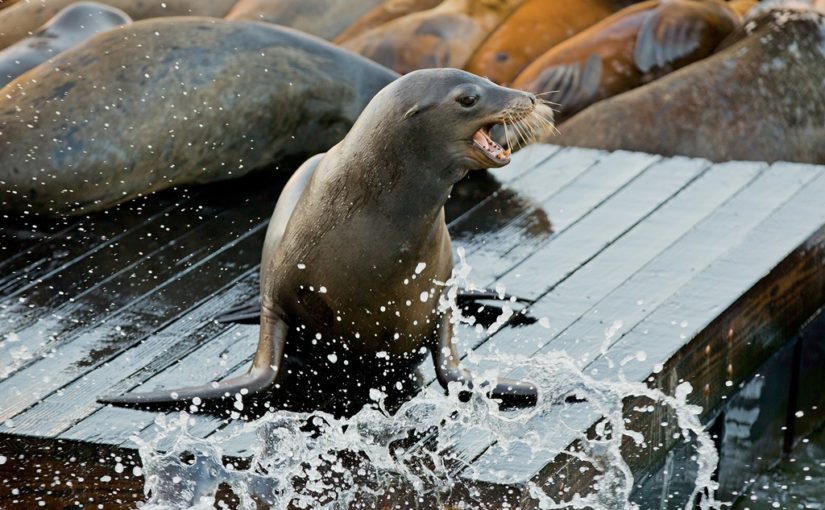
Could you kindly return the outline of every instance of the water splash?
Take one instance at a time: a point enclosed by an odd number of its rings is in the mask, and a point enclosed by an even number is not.
[[[336,418],[326,413],[271,412],[224,435],[204,439],[189,433],[190,415],[157,417],[158,433],[147,442],[136,437],[146,479],[147,510],[222,508],[219,486],[232,492],[239,508],[254,509],[262,505],[274,508],[370,508],[396,505],[400,508],[503,508],[505,503],[473,489],[475,482],[495,479],[496,469],[474,465],[462,455],[470,438],[491,445],[495,458],[504,459],[513,456],[535,462],[565,454],[591,478],[591,489],[559,496],[557,480],[527,483],[527,490],[537,507],[547,509],[637,510],[638,506],[630,500],[635,481],[626,457],[629,443],[637,452],[653,446],[627,419],[627,399],[642,397],[649,404],[632,412],[649,413],[663,409],[676,420],[678,440],[692,444],[698,471],[693,492],[684,508],[721,509],[715,497],[717,486],[712,477],[719,460],[713,442],[698,419],[702,409],[685,401],[692,389],[688,383],[681,383],[672,396],[637,382],[595,379],[583,373],[575,361],[562,353],[549,353],[529,358],[499,355],[474,361],[494,361],[498,370],[476,372],[477,384],[468,403],[431,386],[391,414],[384,405],[385,394],[373,389],[372,403],[350,418]],[[483,394],[485,383],[514,370],[540,387],[540,398],[537,407],[505,412]],[[453,313],[453,321],[474,325],[472,318],[463,317],[455,301],[458,285],[467,286],[470,269],[460,251],[460,259],[440,306]],[[250,435],[256,438],[249,464],[242,467],[223,458],[228,444]],[[614,336],[622,324],[617,320],[604,336]],[[473,371],[474,356],[465,361]],[[595,422],[588,435],[583,427]]]

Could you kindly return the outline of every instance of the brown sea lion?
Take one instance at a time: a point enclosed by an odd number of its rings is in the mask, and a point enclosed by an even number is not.
[[[101,402],[149,408],[234,399],[239,395],[263,398],[279,407],[291,405],[283,391],[290,379],[307,373],[302,401],[318,387],[338,386],[334,396],[353,399],[387,380],[409,385],[409,376],[428,354],[432,356],[439,382],[446,389],[449,383],[470,383],[471,375],[461,367],[452,339],[451,315],[439,310],[438,302],[453,268],[453,255],[443,207],[453,187],[472,170],[507,165],[510,154],[489,138],[490,127],[509,120],[518,121],[541,113],[542,107],[531,94],[501,87],[481,78],[453,68],[413,72],[389,85],[371,101],[345,138],[327,153],[313,157],[298,170],[281,194],[266,236],[261,265],[261,313],[259,345],[248,374],[210,385],[107,398]],[[488,393],[507,406],[535,404],[538,390],[531,384],[501,379]],[[284,359],[302,361],[287,370]]]
[[[96,0],[100,3],[122,10],[134,20],[170,16],[200,16],[223,17],[236,0]],[[64,8],[76,2],[76,0],[30,0],[20,2],[0,11],[0,50],[32,34]]]
[[[206,182],[236,177],[284,157],[309,155],[326,150],[340,140],[375,93],[397,77],[395,73],[316,38],[268,24],[193,17],[147,19],[115,31],[103,33],[33,69],[0,90],[0,209],[62,215],[102,209],[135,197],[175,185]]]
[[[513,82],[513,87],[537,93],[554,92],[548,98],[558,104],[558,120],[562,121],[596,102],[637,87],[711,54],[717,46],[742,23],[738,15],[723,2],[714,0],[651,0],[631,6],[609,17],[549,50],[521,72]]]
[[[825,95],[822,91],[825,77],[825,23],[822,15],[810,9],[783,9],[770,11],[745,24],[750,34],[717,54],[640,88],[596,104],[570,119],[561,129],[561,136],[553,137],[553,143],[613,150],[623,149],[670,155],[685,155],[719,161],[738,160],[789,161],[825,164]]]
[[[238,20],[261,21],[287,26],[329,40],[334,38],[364,14],[377,5],[382,0],[240,0],[225,17],[230,20]]]
[[[0,88],[26,71],[91,37],[96,34],[131,22],[129,16],[122,11],[96,2],[78,2],[64,9],[31,36],[23,39],[0,51]]]
[[[365,56],[402,74],[418,69],[440,67],[463,68],[474,50],[486,37],[522,0],[446,0],[435,8],[411,14],[391,21],[352,38],[341,45],[345,48]]]
[[[469,72],[487,77],[497,83],[505,85],[511,83],[518,73],[547,50],[612,14],[639,0],[526,0],[509,16],[504,20],[476,50],[465,67]]]
[[[334,39],[333,42],[339,44],[347,40],[368,30],[381,25],[394,19],[413,13],[431,9],[442,3],[443,0],[386,0],[362,16]]]

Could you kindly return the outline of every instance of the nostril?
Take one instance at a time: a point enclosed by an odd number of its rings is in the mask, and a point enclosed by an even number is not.
[[[531,94],[528,94],[528,97],[532,105],[535,106],[536,103],[536,99],[535,95]]]

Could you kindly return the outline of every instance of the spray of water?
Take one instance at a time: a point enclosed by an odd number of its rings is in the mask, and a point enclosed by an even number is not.
[[[157,416],[158,434],[146,442],[136,437],[146,478],[147,510],[176,509],[210,509],[225,504],[215,498],[221,483],[232,491],[240,509],[254,509],[262,505],[273,508],[433,508],[451,505],[455,508],[503,508],[506,504],[472,488],[479,478],[489,480],[495,471],[485,472],[460,454],[469,434],[493,444],[497,458],[516,457],[551,460],[563,454],[591,476],[590,489],[573,494],[558,494],[558,480],[528,483],[527,490],[536,507],[547,509],[638,509],[630,499],[635,480],[625,454],[628,441],[637,448],[646,448],[648,440],[628,423],[626,399],[642,397],[651,403],[635,412],[650,412],[663,407],[675,418],[680,439],[693,445],[698,472],[687,510],[698,502],[702,510],[722,508],[715,498],[716,484],[711,478],[719,460],[715,447],[699,420],[700,408],[686,403],[691,386],[683,382],[672,396],[635,381],[594,379],[583,373],[575,361],[560,352],[531,357],[492,356],[498,370],[476,372],[476,379],[494,381],[498,374],[516,370],[540,388],[540,399],[536,407],[515,411],[502,411],[477,388],[468,402],[458,401],[455,390],[446,396],[437,385],[426,389],[392,414],[384,405],[384,395],[377,390],[371,391],[372,403],[350,418],[338,418],[322,413],[273,412],[248,423],[221,437],[199,438],[189,432],[190,415],[183,413],[175,417]],[[453,321],[474,325],[473,318],[463,317],[455,299],[458,286],[468,287],[470,270],[462,254],[439,306],[453,314]],[[251,458],[242,468],[224,459],[225,448],[239,437],[257,436]],[[567,423],[565,416],[591,417],[597,422],[589,434]],[[558,440],[575,432],[576,449]],[[606,337],[616,333],[621,326],[619,321],[606,331]],[[568,404],[564,397],[574,395],[580,400]],[[467,358],[471,369],[474,357]]]

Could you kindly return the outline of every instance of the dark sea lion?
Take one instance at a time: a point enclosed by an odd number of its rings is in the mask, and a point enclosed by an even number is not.
[[[716,54],[645,86],[594,105],[575,116],[562,126],[561,135],[553,138],[553,143],[613,150],[623,149],[668,155],[682,155],[706,158],[713,161],[744,160],[825,163],[825,95],[822,91],[825,77],[825,25],[822,15],[810,9],[783,9],[770,11],[745,24],[749,35]]]
[[[459,366],[459,357],[452,342],[450,315],[439,311],[438,302],[453,268],[453,257],[443,207],[455,183],[472,170],[507,165],[510,153],[489,138],[489,127],[504,122],[545,114],[545,107],[530,94],[498,86],[481,78],[453,68],[413,72],[387,86],[372,100],[344,139],[327,153],[311,158],[295,173],[279,198],[266,236],[261,265],[262,310],[259,343],[252,366],[246,375],[205,386],[107,398],[101,402],[142,407],[222,400],[243,393],[284,404],[279,389],[291,377],[284,368],[284,358],[301,359],[304,367],[290,369],[310,373],[313,386],[333,382],[369,391],[376,378],[383,380],[388,375],[400,383],[431,353],[439,382],[446,388],[450,382],[470,382],[472,376]],[[489,393],[507,406],[535,404],[538,392],[532,384],[501,380]]]
[[[639,0],[526,0],[509,16],[504,20],[476,50],[465,67],[467,71],[486,77],[499,84],[508,85],[527,66],[546,51],[590,26]]]
[[[344,136],[358,115],[375,93],[397,77],[395,73],[314,37],[268,24],[192,17],[143,20],[116,31],[102,33],[18,78],[0,91],[0,209],[56,215],[75,214],[100,209],[174,185],[206,182],[237,177],[285,157],[306,156],[327,150]]]
[[[130,22],[129,16],[122,11],[96,2],[78,2],[64,9],[31,36],[21,40],[0,51],[0,88],[19,75],[96,34]]]
[[[418,69],[441,67],[463,67],[475,49],[487,36],[522,0],[446,0],[435,8],[407,15],[374,28],[342,43],[343,47],[365,56],[402,74]]]
[[[554,92],[548,98],[558,104],[558,120],[562,121],[596,102],[632,89],[661,77],[679,68],[703,58],[712,53],[717,46],[741,24],[739,16],[723,2],[714,0],[652,0],[633,5],[609,17],[549,50],[527,67],[513,81],[513,87],[537,93]]]
[[[382,0],[240,0],[226,15],[226,19],[235,20],[261,21],[290,27],[325,39],[331,40],[353,23],[360,17],[378,4]]]
[[[198,16],[223,17],[237,0],[97,0],[98,2],[122,10],[134,20],[171,16]],[[32,34],[61,10],[77,1],[75,0],[30,0],[20,2],[0,11],[0,50]]]
[[[368,30],[381,25],[390,21],[407,15],[413,13],[431,9],[442,3],[443,0],[386,0],[362,16],[334,39],[333,42],[339,44],[347,40]]]

